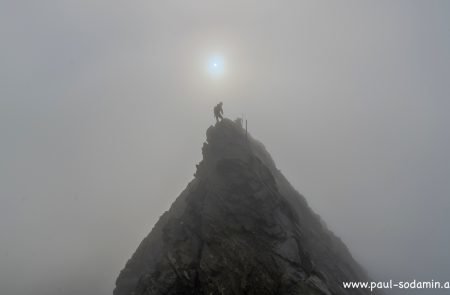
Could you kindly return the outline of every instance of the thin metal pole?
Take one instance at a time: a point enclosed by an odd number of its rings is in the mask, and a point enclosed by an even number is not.
[[[248,139],[247,136],[247,120],[246,118],[245,123],[246,135],[246,139]]]

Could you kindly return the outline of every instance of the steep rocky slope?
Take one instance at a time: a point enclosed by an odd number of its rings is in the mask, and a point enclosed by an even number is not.
[[[151,232],[142,242],[117,279],[114,295],[211,294],[370,294],[369,290],[346,290],[342,288],[342,281],[367,280],[365,273],[352,257],[344,244],[324,224],[319,217],[308,206],[303,196],[296,191],[276,167],[263,145],[246,134],[240,125],[227,119],[207,129],[207,141],[202,148],[203,159],[197,166],[195,177],[167,211],[161,217]]]

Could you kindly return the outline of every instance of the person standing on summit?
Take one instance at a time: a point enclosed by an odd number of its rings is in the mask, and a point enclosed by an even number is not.
[[[219,123],[219,119],[222,120],[223,118],[222,113],[223,115],[223,111],[222,107],[223,103],[221,102],[215,106],[213,110],[214,110],[214,115],[217,123],[218,121]]]

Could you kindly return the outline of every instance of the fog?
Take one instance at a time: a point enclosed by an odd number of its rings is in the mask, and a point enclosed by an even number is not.
[[[263,142],[284,174],[328,225],[347,244],[355,258],[376,278],[406,280],[450,280],[450,134],[450,1],[148,1],[0,1],[0,293],[5,295],[112,294],[115,279],[140,242],[191,179],[199,161],[207,127],[214,123],[212,106],[223,100],[225,116],[233,119],[244,114],[251,135]],[[206,63],[212,53],[224,56],[224,76],[214,78],[208,75]],[[435,290],[419,290],[418,294],[446,294]],[[406,294],[393,289],[390,294]]]

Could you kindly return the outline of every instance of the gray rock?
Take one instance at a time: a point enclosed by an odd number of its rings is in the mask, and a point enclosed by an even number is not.
[[[342,281],[368,280],[366,273],[354,260],[346,247],[326,226],[319,216],[312,211],[303,196],[296,191],[276,167],[263,145],[245,133],[240,124],[225,119],[207,130],[207,141],[202,148],[203,160],[198,164],[194,179],[172,205],[169,211],[163,214],[151,232],[142,242],[117,279],[114,295],[236,294],[260,295],[271,294],[371,294],[368,290],[343,290]]]

